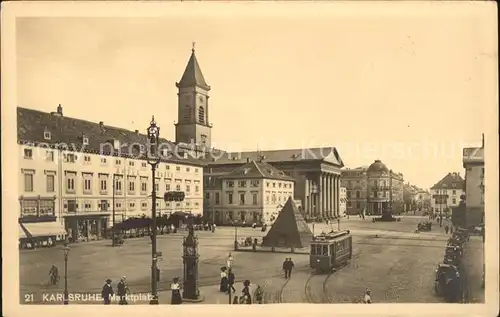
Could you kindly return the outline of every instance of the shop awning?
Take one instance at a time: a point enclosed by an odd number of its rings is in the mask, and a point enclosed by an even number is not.
[[[30,237],[41,237],[48,236],[67,235],[66,230],[60,222],[45,222],[41,223],[19,223],[19,239]]]

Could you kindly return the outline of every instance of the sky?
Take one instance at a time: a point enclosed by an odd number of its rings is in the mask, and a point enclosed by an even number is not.
[[[462,147],[480,145],[485,125],[496,119],[488,115],[487,108],[493,105],[489,88],[496,73],[492,69],[495,50],[494,39],[486,34],[491,25],[478,12],[453,14],[450,10],[418,11],[407,10],[407,14],[390,14],[379,11],[368,14],[340,14],[319,11],[308,14],[242,14],[222,15],[198,14],[161,17],[58,17],[18,18],[16,23],[17,89],[18,106],[50,112],[62,103],[64,115],[128,129],[145,131],[153,114],[161,129],[161,137],[174,140],[174,123],[177,119],[177,89],[174,84],[180,80],[191,52],[192,42],[196,42],[196,54],[205,78],[210,86],[209,120],[213,124],[212,142],[215,147],[231,151],[336,146],[347,168],[369,165],[378,158],[391,169],[404,174],[404,180],[423,188],[429,188],[449,172],[463,173]]]

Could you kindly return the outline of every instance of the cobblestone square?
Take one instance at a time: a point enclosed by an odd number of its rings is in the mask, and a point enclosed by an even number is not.
[[[218,292],[220,268],[224,266],[228,253],[232,251],[234,258],[234,269],[237,281],[248,279],[255,285],[265,286],[265,303],[299,303],[303,302],[352,303],[360,301],[365,289],[371,289],[374,302],[387,303],[435,303],[443,301],[433,294],[434,269],[442,260],[447,236],[437,224],[431,232],[416,234],[413,230],[422,217],[403,217],[402,222],[386,223],[373,223],[368,219],[351,218],[341,220],[340,226],[353,232],[353,257],[349,264],[331,275],[311,275],[308,255],[264,252],[233,252],[234,229],[230,227],[221,227],[214,233],[197,230],[200,243],[200,290],[205,298],[204,303],[228,303],[228,296]],[[150,238],[126,239],[124,246],[112,248],[109,240],[72,245],[68,267],[68,284],[70,293],[99,293],[105,279],[110,278],[115,286],[121,276],[125,275],[132,293],[147,293],[150,289]],[[63,293],[63,282],[56,286],[48,286],[48,270],[52,264],[58,266],[62,276],[63,252],[57,247],[50,249],[42,249],[30,251],[20,251],[21,303],[27,294],[33,294],[34,302],[41,302],[43,294]],[[159,286],[161,303],[169,303],[170,294],[169,289],[172,277],[182,275],[181,247],[183,231],[176,234],[159,236],[158,249],[164,255],[159,264],[161,275]],[[478,284],[482,267],[482,243],[472,236],[467,259],[470,275],[469,299],[473,302],[484,300],[484,293]],[[285,280],[281,271],[282,260],[291,255],[296,267],[290,280]],[[238,228],[238,237],[259,237],[264,234],[258,229]],[[314,229],[317,233],[331,230],[335,225],[316,224]],[[236,291],[241,292],[239,282]]]

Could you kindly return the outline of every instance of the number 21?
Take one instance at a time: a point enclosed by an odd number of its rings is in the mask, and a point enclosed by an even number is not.
[[[24,301],[27,302],[33,302],[34,298],[34,295],[32,294],[25,294],[24,297]]]

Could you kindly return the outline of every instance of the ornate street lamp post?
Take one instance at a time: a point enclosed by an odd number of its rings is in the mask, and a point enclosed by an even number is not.
[[[67,265],[70,248],[66,243],[64,247],[63,246],[64,256],[64,260],[65,264],[64,269],[64,305],[68,305],[69,301],[69,296],[67,278]]]
[[[152,298],[149,304],[159,304],[157,290],[157,275],[158,271],[157,266],[157,253],[156,249],[157,237],[156,208],[156,169],[160,161],[160,156],[158,152],[158,148],[160,128],[157,126],[153,116],[150,125],[147,129],[147,135],[149,143],[147,149],[147,162],[151,165],[152,175],[152,255],[151,278],[151,286]]]

